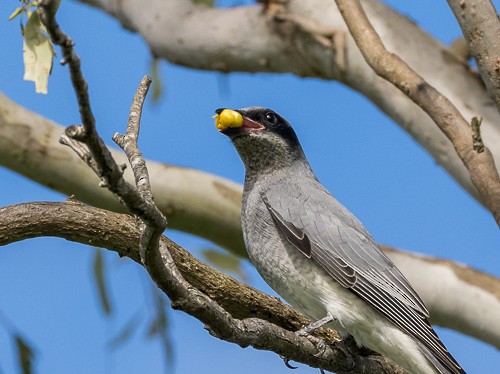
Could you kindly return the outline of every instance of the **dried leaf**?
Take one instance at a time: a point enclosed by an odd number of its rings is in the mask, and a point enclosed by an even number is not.
[[[29,16],[28,20],[24,28],[23,53],[24,66],[25,66],[24,80],[35,81],[36,93],[47,94],[48,78],[51,72],[54,54],[55,55],[52,44],[44,32],[45,30],[41,22],[37,12],[32,12]]]

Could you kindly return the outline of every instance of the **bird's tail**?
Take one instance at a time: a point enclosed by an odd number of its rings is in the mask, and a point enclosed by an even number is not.
[[[465,370],[463,370],[456,360],[448,352],[448,357],[446,357],[450,359],[444,362],[433,354],[431,350],[422,343],[420,341],[416,341],[419,347],[422,352],[431,363],[437,370],[441,374],[466,374]]]

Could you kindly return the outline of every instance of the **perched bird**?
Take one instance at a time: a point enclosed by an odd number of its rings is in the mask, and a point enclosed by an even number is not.
[[[295,132],[287,121],[272,110],[259,107],[249,107],[237,110],[216,109],[216,128],[232,140],[246,168],[241,217],[244,239],[250,259],[266,282],[289,303],[314,321],[331,322],[333,327],[342,332],[352,335],[357,343],[389,357],[411,373],[425,374],[434,373],[466,373],[447,350],[427,320],[429,314],[424,304],[406,279],[379,247],[359,220],[329,193],[314,174],[305,156]]]

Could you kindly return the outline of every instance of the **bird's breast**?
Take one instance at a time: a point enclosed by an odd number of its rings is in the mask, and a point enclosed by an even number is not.
[[[325,304],[332,304],[332,293],[350,293],[344,289],[321,269],[292,245],[288,241],[277,229],[270,214],[261,198],[260,193],[253,190],[245,194],[242,207],[242,223],[245,243],[251,261],[265,281],[286,301],[312,319],[319,319],[325,316],[328,310],[332,311],[332,307]],[[346,299],[341,297],[337,302],[341,303]]]

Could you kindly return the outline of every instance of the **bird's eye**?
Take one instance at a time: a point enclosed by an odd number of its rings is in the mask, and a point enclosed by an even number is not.
[[[266,112],[265,115],[266,120],[271,124],[275,124],[277,121],[276,115],[272,112]]]

